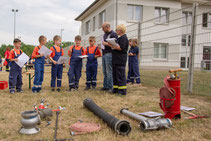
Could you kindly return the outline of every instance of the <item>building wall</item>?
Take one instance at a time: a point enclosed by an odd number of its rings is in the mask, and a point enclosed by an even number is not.
[[[154,12],[156,7],[162,7],[169,8],[170,12],[172,12],[189,6],[191,7],[183,11],[192,11],[191,4],[185,4],[178,1],[156,0],[158,1],[142,0],[118,0],[118,10],[117,15],[118,19],[117,24],[126,24],[128,33],[127,34],[129,38],[137,38],[138,33],[136,29],[138,29],[138,22],[128,21],[128,4],[133,5],[139,5],[143,7],[142,21],[148,21],[141,24],[141,28],[146,30],[141,30],[141,34],[140,38],[142,51],[141,52],[142,57],[140,62],[142,67],[156,67],[160,68],[171,67],[180,67],[180,61],[181,57],[188,57],[189,55],[189,48],[181,46],[182,34],[190,33],[191,27],[187,27],[177,28],[178,27],[183,25],[182,20],[174,20],[182,17],[182,11],[176,12],[170,15],[169,18],[170,23],[164,24],[156,24],[154,20],[149,20],[155,18]],[[105,10],[106,12],[106,21],[111,22],[111,28],[115,30],[116,23],[115,18],[116,20],[116,0],[107,0],[104,4],[99,7],[92,13],[83,20],[81,26],[81,33],[83,41],[82,45],[87,46],[88,44],[88,37],[93,35],[97,37],[97,42],[100,43],[102,38],[103,32],[101,27],[99,27],[99,13]],[[154,59],[154,42],[164,43],[168,43],[169,45],[167,52],[169,54],[166,59]],[[203,57],[203,48],[204,44],[202,45],[197,45],[196,49],[196,53],[199,53],[195,57],[196,64],[195,67],[200,67],[200,64]],[[86,35],[85,32],[86,22],[90,19],[91,27],[91,32]],[[200,33],[209,32],[211,29],[203,28],[199,25],[197,28],[197,34]],[[204,11],[210,11],[210,6],[200,6],[197,13],[201,13]],[[196,42],[199,43],[204,41],[204,38],[201,36],[197,36]],[[93,20],[94,15],[96,20],[96,27],[94,32],[92,28]],[[197,24],[200,24],[202,21],[202,16],[198,16],[197,20]],[[205,40],[210,43],[211,38]],[[167,38],[170,36],[176,36],[173,38]],[[147,27],[152,27],[153,28],[144,29]],[[211,46],[211,44],[207,44],[207,46]],[[167,30],[174,28],[174,30]],[[163,37],[165,39],[159,39]],[[159,33],[154,33],[157,31]],[[203,36],[208,36],[207,34]]]
[[[111,28],[114,29],[115,21],[115,1],[111,0],[107,0],[105,3],[96,9],[94,13],[92,13],[83,20],[81,26],[82,31],[81,33],[83,42],[82,43],[83,46],[88,46],[88,40],[89,36],[95,36],[97,39],[97,43],[100,43],[102,39],[102,35],[104,34],[102,30],[101,25],[99,25],[99,13],[100,13],[105,10],[106,16],[106,21],[107,21],[111,24]],[[90,19],[91,26],[90,24],[91,30],[92,31],[88,34],[86,34],[86,22],[89,21]],[[93,30],[93,17],[95,17],[96,24],[94,32]]]

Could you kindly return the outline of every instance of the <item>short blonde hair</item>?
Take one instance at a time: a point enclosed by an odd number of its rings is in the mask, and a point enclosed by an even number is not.
[[[138,46],[138,40],[136,39],[132,39],[131,42],[132,42],[132,46]]]
[[[96,40],[95,36],[91,36],[90,35],[89,40],[96,41]]]
[[[121,30],[124,35],[126,32],[126,26],[123,24],[121,24],[117,26],[116,30]]]
[[[58,35],[55,35],[53,39],[54,42],[62,38]]]

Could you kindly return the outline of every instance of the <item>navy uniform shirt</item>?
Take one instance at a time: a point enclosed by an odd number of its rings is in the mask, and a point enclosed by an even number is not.
[[[118,43],[121,49],[122,50],[112,50],[112,62],[113,64],[122,65],[126,65],[127,59],[127,54],[129,43],[128,39],[126,34],[123,35],[117,39],[117,43]]]
[[[139,53],[139,48],[136,46],[132,47],[131,47],[129,51],[129,53],[132,53],[136,55],[136,57]]]
[[[117,33],[112,30],[109,32],[104,34],[103,38],[105,42],[107,42],[106,39],[112,38],[116,38],[117,40],[118,36]],[[112,53],[112,51],[111,47],[107,46],[104,47],[106,48],[101,51],[103,51],[103,55],[107,53]]]

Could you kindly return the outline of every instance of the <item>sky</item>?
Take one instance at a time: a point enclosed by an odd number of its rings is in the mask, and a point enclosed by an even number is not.
[[[12,12],[12,9],[18,9],[18,12],[16,14],[16,37],[20,37],[23,42],[27,44],[38,45],[38,38],[40,35],[44,35],[49,39],[47,40],[52,40],[53,36],[61,34],[61,29],[64,29],[63,34],[63,41],[73,41],[75,35],[79,34],[80,22],[74,20],[77,16],[87,8],[94,0],[0,0],[0,8],[1,6],[0,15],[0,44],[12,44],[14,37],[14,12]]]

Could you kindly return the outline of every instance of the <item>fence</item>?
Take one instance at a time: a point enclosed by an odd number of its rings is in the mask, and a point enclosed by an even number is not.
[[[188,5],[188,4],[181,9],[177,9],[173,10],[168,8],[163,8],[155,7],[155,14],[157,18],[150,19],[136,23],[132,23],[127,25],[127,34],[128,38],[137,38],[139,42],[140,54],[140,64],[142,83],[146,85],[157,87],[162,87],[164,78],[168,73],[168,69],[181,68],[185,71],[179,73],[181,78],[181,83],[182,91],[186,93],[195,93],[205,95],[210,95],[211,89],[211,9],[211,2],[205,2],[207,3],[198,4],[196,3]],[[97,37],[97,43],[100,43],[102,39],[102,35]],[[83,44],[87,45],[89,41],[84,41]]]
[[[199,93],[209,95],[211,91],[211,73],[206,71],[211,71],[211,27],[211,13],[209,5],[211,2],[207,2],[202,4],[195,4],[170,12],[170,10],[166,8],[166,9],[159,8],[155,9],[155,14],[161,15],[156,18],[133,24],[127,26],[127,32],[128,38],[137,38],[139,42],[140,52],[140,66],[142,71],[142,75],[143,83],[148,83],[146,84],[160,87],[163,83],[162,82],[163,77],[168,73],[162,69],[182,68],[186,71],[180,73],[182,81],[182,91],[192,93]],[[152,71],[148,71],[150,70],[155,69]]]

